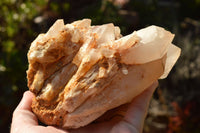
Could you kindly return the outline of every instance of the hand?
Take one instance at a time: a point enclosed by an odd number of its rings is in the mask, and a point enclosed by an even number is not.
[[[32,99],[35,96],[29,91],[25,92],[21,101],[15,110],[13,114],[12,122],[11,127],[11,133],[70,133],[88,133],[92,132],[99,133],[141,133],[143,129],[143,126],[145,118],[146,117],[149,104],[151,98],[154,91],[158,84],[158,82],[155,82],[141,94],[134,98],[130,105],[129,105],[128,109],[123,118],[114,118],[109,121],[91,124],[85,127],[80,128],[67,131],[51,126],[42,126],[38,125],[38,121],[36,115],[31,111],[31,107]]]

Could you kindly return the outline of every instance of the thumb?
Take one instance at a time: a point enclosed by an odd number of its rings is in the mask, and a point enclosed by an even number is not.
[[[33,125],[38,125],[37,117],[35,116],[31,110],[32,98],[33,100],[34,96],[32,92],[28,91],[27,90],[24,94],[22,99],[17,107],[13,113],[13,115],[11,127],[11,133],[14,133],[19,132],[23,130],[23,128],[27,128],[25,127]]]
[[[150,101],[153,94],[153,93],[158,85],[158,81],[156,81],[141,94],[134,98],[129,108],[125,117],[125,121],[129,122],[132,125],[137,129],[138,129],[138,131],[142,132],[144,121],[147,114]]]
[[[139,95],[135,97],[129,106],[129,107],[123,120],[116,125],[112,130],[113,133],[120,132],[122,131],[139,133],[142,132],[144,122],[147,112],[150,100],[155,89],[158,85],[158,83],[157,81],[152,84],[152,85]]]
[[[34,98],[34,94],[32,92],[28,91],[26,91],[25,93],[24,91],[23,97],[16,109],[15,111],[22,110],[27,110],[31,111],[32,98],[33,99]]]

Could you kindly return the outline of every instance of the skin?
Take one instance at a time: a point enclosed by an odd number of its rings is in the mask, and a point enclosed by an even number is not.
[[[145,118],[146,117],[150,101],[151,98],[153,93],[158,85],[158,82],[156,81],[142,93],[133,99],[132,101],[129,105],[126,112],[125,112],[124,116],[118,116],[114,117],[108,121],[95,123],[88,125],[88,126],[77,129],[71,130],[65,130],[61,129],[51,126],[42,126],[38,124],[38,120],[36,116],[32,111],[31,109],[32,99],[34,96],[32,92],[28,91],[25,92],[21,101],[13,113],[13,115],[11,127],[11,133],[88,133],[92,132],[99,133],[141,133],[143,129],[143,126]]]

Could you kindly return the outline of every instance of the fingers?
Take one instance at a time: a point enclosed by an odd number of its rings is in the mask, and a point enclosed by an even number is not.
[[[16,133],[21,131],[28,126],[34,125],[38,125],[38,122],[36,116],[32,113],[31,109],[32,99],[34,96],[30,91],[26,91],[24,94],[22,99],[17,107],[14,112],[13,115],[11,127],[11,133]]]
[[[152,95],[158,85],[158,83],[157,81],[155,82],[141,94],[134,98],[130,105],[124,118],[117,126],[118,126],[117,129],[119,128],[125,130],[129,131],[131,130],[135,132],[142,132],[144,121],[147,114],[147,112]],[[116,130],[116,129],[112,129],[115,130]],[[116,128],[116,126],[114,127]],[[119,130],[118,131],[119,133]]]

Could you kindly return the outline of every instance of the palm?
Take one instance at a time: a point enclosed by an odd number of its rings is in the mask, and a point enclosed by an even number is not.
[[[23,98],[18,106],[15,110],[13,114],[13,116],[11,128],[11,133],[28,133],[26,132],[33,133],[70,133],[86,133],[90,132],[101,133],[123,133],[131,133],[129,132],[138,133],[142,132],[143,125],[146,115],[150,99],[158,83],[156,81],[154,84],[141,94],[135,98],[133,100],[130,104],[131,105],[124,105],[111,111],[110,110],[111,114],[107,113],[95,122],[89,125],[78,129],[68,130],[69,131],[64,130],[51,126],[42,126],[38,125],[38,121],[36,116],[32,113],[31,108],[32,98],[35,96],[29,91],[28,91],[24,94]]]

